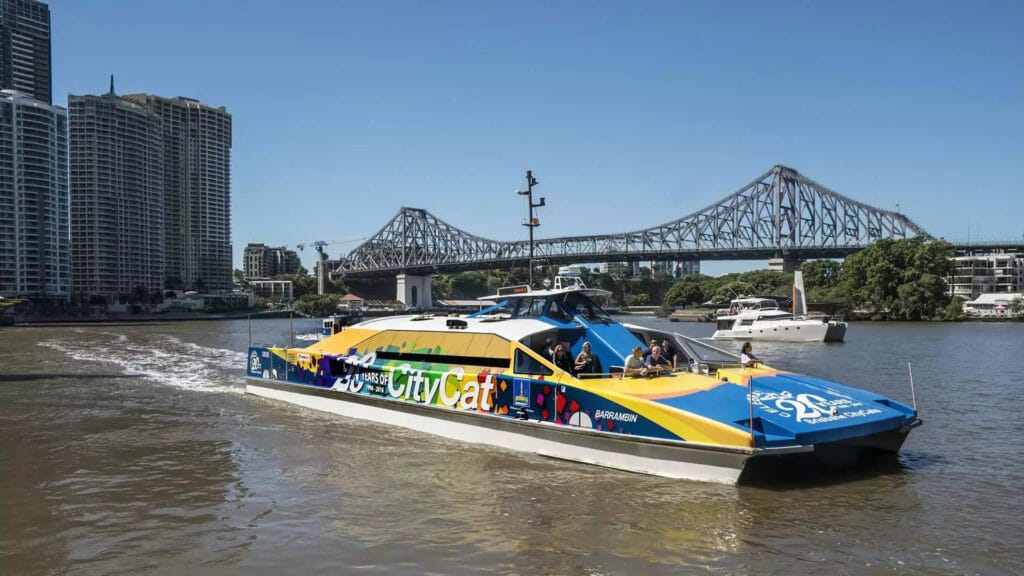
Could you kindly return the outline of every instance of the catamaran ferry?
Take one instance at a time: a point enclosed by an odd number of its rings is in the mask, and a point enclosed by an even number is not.
[[[914,408],[875,393],[766,366],[741,366],[737,356],[684,336],[616,322],[594,300],[608,293],[578,284],[537,291],[526,286],[510,287],[486,298],[499,304],[464,317],[417,315],[372,319],[350,326],[304,348],[249,347],[246,390],[250,393],[351,417],[385,423],[466,442],[480,443],[573,461],[668,477],[734,483],[756,462],[798,455],[849,464],[872,452],[897,453],[911,429],[921,423]],[[653,339],[662,344],[671,363],[632,375],[624,366],[633,349]],[[591,361],[580,363],[555,362],[546,350],[559,344],[575,360],[587,343]]]

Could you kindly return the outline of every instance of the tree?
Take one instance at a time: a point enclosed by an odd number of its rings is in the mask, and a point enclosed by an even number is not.
[[[480,271],[468,271],[457,274],[453,280],[453,289],[454,297],[460,299],[470,299],[488,295],[488,275]]]
[[[644,293],[636,293],[629,296],[628,304],[631,306],[644,306],[648,305],[649,301],[649,296]]]
[[[300,298],[296,299],[293,305],[295,309],[305,315],[313,317],[321,317],[328,316],[335,313],[340,300],[339,296],[335,294],[326,294],[320,295],[315,294],[306,294]]]
[[[836,261],[828,259],[819,259],[802,263],[800,269],[803,274],[805,288],[808,292],[815,288],[833,288],[838,285],[842,268],[842,264]]]
[[[316,295],[318,290],[318,280],[314,276],[291,274],[284,274],[273,276],[273,280],[288,281],[292,281],[293,297],[297,299],[308,294]],[[325,282],[325,290],[333,290],[334,287],[331,283]]]
[[[145,285],[140,283],[134,286],[129,296],[129,303],[134,304],[138,304],[146,302],[148,298],[148,291]]]
[[[752,285],[742,281],[733,281],[726,284],[719,286],[713,296],[713,300],[718,301],[733,299],[745,295],[750,295],[756,292]]]
[[[234,284],[240,286],[244,287],[248,286],[248,282],[243,271],[236,268],[233,272],[233,276]]]
[[[665,303],[674,306],[700,304],[705,300],[705,295],[701,287],[702,279],[697,276],[684,276],[678,280],[670,287],[665,296]]]
[[[438,274],[433,277],[431,281],[431,289],[432,295],[435,300],[449,299],[452,298],[453,286],[453,277],[449,274]]]
[[[930,242],[921,238],[899,239],[880,239],[862,251],[847,257],[841,269],[839,286],[844,292],[848,307],[865,309],[878,316],[911,319],[934,318],[950,304],[950,298],[945,278],[951,274],[953,265],[950,259],[953,255],[952,246],[944,241]]]
[[[1021,315],[1024,311],[1024,294],[1019,294],[1010,301],[1008,309],[1011,315],[1015,317]]]
[[[964,311],[963,307],[964,299],[958,296],[954,296],[941,314],[941,318],[945,320],[963,320],[967,315]]]

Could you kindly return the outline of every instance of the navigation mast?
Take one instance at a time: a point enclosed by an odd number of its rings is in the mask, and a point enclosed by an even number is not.
[[[534,238],[534,228],[540,225],[539,219],[534,216],[534,208],[545,206],[545,197],[540,197],[539,202],[535,204],[533,201],[532,188],[539,183],[533,176],[531,170],[527,170],[526,174],[527,186],[527,190],[517,190],[517,194],[527,196],[528,202],[528,221],[522,225],[529,228],[529,251],[528,282],[532,289],[533,283]]]

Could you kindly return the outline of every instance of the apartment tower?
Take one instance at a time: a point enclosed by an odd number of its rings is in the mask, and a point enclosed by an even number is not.
[[[163,169],[164,270],[167,283],[178,288],[205,290],[230,290],[232,286],[232,255],[230,237],[230,151],[232,140],[231,117],[223,107],[210,107],[196,100],[182,97],[168,98],[147,94],[130,94],[122,97],[148,109],[160,118],[162,127]]]
[[[47,104],[52,104],[50,18],[49,7],[42,2],[34,0],[0,0],[0,88],[17,90]]]
[[[69,245],[67,150],[67,113],[64,108],[55,107],[14,90],[1,90],[0,95],[0,296],[29,298],[39,301],[67,301],[69,295],[70,273],[68,257]]]
[[[70,292],[67,150],[68,117],[65,108],[52,106],[50,56],[50,19],[48,5],[34,0],[0,0],[0,296],[30,298],[43,308],[66,303]]]
[[[244,250],[243,271],[246,279],[271,278],[278,275],[298,273],[301,263],[297,253],[283,246],[277,247],[270,247],[261,243],[249,243]]]
[[[76,295],[102,297],[110,303],[130,295],[138,297],[161,291],[164,285],[164,165],[162,123],[159,116],[144,106],[120,98],[114,93],[112,80],[110,92],[101,96],[69,96],[72,291]]]

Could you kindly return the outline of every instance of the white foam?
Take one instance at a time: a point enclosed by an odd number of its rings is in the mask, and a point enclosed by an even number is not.
[[[151,381],[177,388],[195,391],[240,394],[244,393],[244,383],[241,378],[233,379],[231,373],[241,374],[245,365],[246,353],[233,350],[206,347],[190,342],[184,342],[174,336],[163,336],[153,341],[131,341],[124,334],[108,334],[115,337],[108,343],[98,342],[94,339],[88,342],[61,340],[40,341],[39,346],[50,348],[79,361],[111,365],[119,367],[123,373],[142,376]]]

